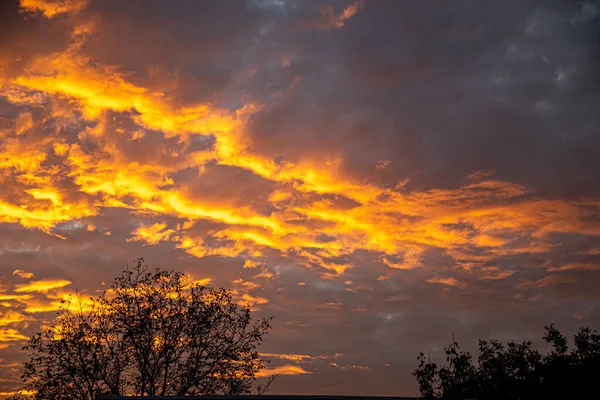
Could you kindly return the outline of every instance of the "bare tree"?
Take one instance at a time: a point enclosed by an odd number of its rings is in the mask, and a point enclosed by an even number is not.
[[[134,267],[123,272],[103,295],[85,301],[66,301],[61,307],[54,323],[33,335],[25,348],[30,354],[30,359],[25,364],[23,378],[25,389],[34,392],[34,399],[93,399],[98,396],[150,395],[148,396],[235,394],[249,393],[256,373],[266,366],[256,349],[270,328],[269,319],[252,320],[250,306],[240,307],[233,301],[231,293],[224,289],[217,290],[188,282],[184,273],[157,270],[151,273],[139,258]]]

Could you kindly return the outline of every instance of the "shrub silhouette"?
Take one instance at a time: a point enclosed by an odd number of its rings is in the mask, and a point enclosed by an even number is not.
[[[545,327],[544,340],[551,345],[550,353],[543,355],[531,347],[531,342],[518,343],[511,341],[505,345],[495,340],[480,340],[477,364],[474,364],[470,354],[461,350],[455,341],[445,349],[447,365],[439,367],[420,353],[418,359],[419,365],[413,373],[417,380],[422,398],[428,400],[440,399],[447,400],[475,399],[479,400],[546,399],[558,399],[587,398],[597,390],[595,381],[600,375],[600,334],[588,327],[582,327],[574,337],[575,347],[569,352],[566,337],[552,325]]]
[[[93,399],[98,396],[139,395],[176,395],[241,394],[249,392],[256,373],[265,366],[256,349],[270,328],[268,319],[252,321],[250,307],[240,307],[233,301],[231,293],[224,289],[216,290],[188,282],[184,273],[160,271],[149,272],[142,259],[138,259],[133,269],[124,271],[104,294],[85,302],[66,301],[61,307],[53,324],[33,335],[26,347],[30,357],[24,366],[23,381],[25,389],[33,392],[34,399]]]

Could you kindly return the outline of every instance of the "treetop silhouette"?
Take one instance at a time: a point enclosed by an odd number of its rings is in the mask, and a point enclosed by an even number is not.
[[[30,356],[24,367],[23,379],[24,389],[33,392],[34,399],[93,399],[99,396],[155,395],[208,395],[221,394],[232,395],[249,393],[256,374],[266,365],[256,349],[270,328],[270,319],[253,320],[249,306],[242,307],[236,304],[230,291],[223,289],[214,289],[189,282],[184,274],[157,269],[151,273],[139,258],[133,268],[125,270],[101,296],[90,299],[84,309],[82,299],[64,301],[54,322],[33,335],[25,348]]]
[[[597,391],[597,380],[600,375],[600,334],[588,327],[581,327],[573,340],[575,347],[569,352],[567,339],[554,325],[545,326],[544,341],[551,345],[551,350],[545,355],[532,348],[532,343],[528,341],[520,343],[512,341],[505,345],[496,340],[479,340],[479,354],[476,365],[468,352],[461,351],[456,340],[445,349],[447,365],[439,367],[421,352],[418,357],[419,365],[413,373],[417,380],[422,398],[426,400],[463,400],[467,399],[488,400],[534,400],[584,398]]]

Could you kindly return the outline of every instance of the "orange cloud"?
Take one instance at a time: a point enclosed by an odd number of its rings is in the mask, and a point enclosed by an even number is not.
[[[0,342],[7,342],[16,341],[27,340],[30,339],[19,332],[19,331],[13,328],[0,328]]]
[[[358,13],[360,10],[364,8],[364,0],[356,0],[354,3],[344,8],[342,12],[338,14],[336,14],[332,6],[327,6],[321,10],[321,16],[320,20],[315,24],[322,29],[329,29],[342,28],[347,20],[348,20]]]
[[[143,241],[149,244],[156,244],[162,241],[168,240],[175,230],[166,229],[167,225],[164,223],[157,223],[150,225],[146,226],[142,225],[139,228],[132,232],[132,237],[127,241]]]
[[[25,284],[19,284],[15,285],[14,291],[18,293],[32,293],[30,292],[46,293],[51,290],[61,288],[71,284],[71,281],[63,279],[41,279],[36,281],[31,281]]]
[[[202,286],[206,286],[210,284],[212,281],[212,279],[210,278],[205,278],[197,280],[196,280],[191,283]]]
[[[517,288],[521,289],[532,288],[542,288],[554,286],[574,282],[574,279],[572,277],[556,275],[549,275],[545,277],[534,281],[528,282],[524,282],[517,285]]]
[[[24,11],[42,13],[46,18],[50,19],[60,14],[71,13],[75,13],[85,8],[87,4],[87,0],[20,0],[20,6]]]
[[[28,316],[24,315],[19,312],[15,311],[6,311],[4,312],[0,312],[0,326],[6,326],[11,324],[18,323],[30,320],[32,320],[32,318]]]
[[[452,277],[446,278],[441,277],[439,278],[432,278],[426,281],[429,283],[437,283],[449,286],[455,287],[462,288],[466,287],[466,284]]]
[[[357,0],[351,5],[346,7],[341,14],[337,16],[336,26],[339,28],[343,26],[345,21],[349,19],[353,16],[357,14],[359,10],[364,8],[364,4],[363,0]]]
[[[302,354],[288,354],[282,353],[284,354],[276,353],[261,353],[261,356],[271,358],[281,359],[299,362],[310,360],[324,359],[330,356],[313,356]]]
[[[18,269],[17,269],[13,271],[12,275],[16,275],[24,279],[30,279],[35,277],[35,275],[33,273],[25,271]]]
[[[19,115],[15,122],[15,131],[17,135],[21,135],[22,134],[33,127],[33,121],[32,116],[30,112],[26,112]]]
[[[551,272],[556,271],[570,271],[574,270],[585,271],[596,271],[600,270],[600,264],[584,263],[569,263],[556,267],[550,267],[547,269]]]
[[[19,395],[28,396],[33,396],[35,393],[33,391],[25,390],[18,390],[14,391],[4,391],[0,392],[0,396],[5,396],[7,397]]]
[[[240,298],[238,302],[238,304],[243,305],[249,304],[251,306],[257,306],[262,304],[266,304],[270,301],[269,300],[263,297],[259,296],[253,296],[247,293],[243,293]]]
[[[301,367],[296,365],[289,364],[287,365],[274,367],[266,368],[260,371],[255,376],[259,378],[262,377],[267,377],[273,375],[292,375],[311,374],[312,372],[306,370]]]
[[[11,294],[0,294],[0,301],[14,300],[21,301],[26,301],[30,299],[31,299],[31,295]]]
[[[517,184],[488,180],[488,174],[480,172],[465,185],[452,190],[406,191],[402,187],[391,189],[349,179],[339,170],[344,160],[333,158],[323,166],[309,160],[276,163],[271,159],[255,152],[243,129],[248,118],[262,108],[251,103],[233,112],[205,104],[178,105],[168,96],[128,80],[118,67],[98,64],[82,51],[82,43],[94,32],[87,31],[83,36],[75,36],[74,41],[66,50],[36,59],[3,90],[5,97],[17,105],[28,107],[26,94],[42,93],[45,97],[42,102],[69,102],[78,106],[84,118],[98,123],[79,134],[79,139],[93,142],[103,152],[89,152],[79,142],[50,141],[32,146],[27,143],[27,130],[18,129],[4,141],[0,150],[0,165],[7,171],[18,171],[18,177],[28,187],[21,189],[26,207],[0,199],[0,220],[50,232],[58,224],[99,214],[99,207],[124,208],[161,218],[172,215],[185,222],[168,229],[163,221],[137,227],[129,239],[154,245],[166,240],[195,256],[244,256],[260,262],[260,256],[268,249],[301,255],[307,265],[320,264],[330,277],[342,275],[353,265],[326,261],[360,249],[382,253],[381,261],[390,268],[409,269],[419,267],[420,253],[433,246],[447,249],[452,254],[465,247],[486,248],[492,254],[516,254],[535,249],[529,244],[516,245],[514,239],[523,236],[539,238],[536,244],[539,251],[544,251],[543,237],[555,232],[599,235],[600,228],[586,217],[598,211],[598,202],[536,200],[528,197],[529,190]],[[248,170],[275,186],[263,205],[273,207],[274,212],[266,216],[243,204],[244,199],[234,199],[235,205],[221,204],[191,195],[185,184],[175,186],[171,174],[192,166],[201,171],[211,161],[223,166]],[[120,149],[120,141],[139,140],[139,127],[157,130],[186,144],[190,134],[214,135],[216,141],[212,149],[192,152],[163,148],[163,154],[176,154],[178,161],[168,166],[158,161],[131,162]],[[58,156],[68,176],[74,180],[78,194],[76,201],[68,197],[53,179],[54,171],[44,165],[50,155]],[[106,116],[107,111],[119,113],[136,112],[127,118],[138,127],[128,138],[126,129],[116,129],[121,137],[107,135],[111,123]],[[190,233],[201,219],[224,223],[227,227],[213,233],[214,242],[208,245],[205,238]],[[321,199],[318,195],[335,196],[355,202],[352,208],[339,207],[334,201]],[[355,15],[363,3],[355,2],[338,17],[343,21]],[[472,226],[469,231],[451,228],[458,224]],[[318,231],[308,227],[308,221],[321,224]],[[334,239],[324,243],[318,239],[323,234]]]

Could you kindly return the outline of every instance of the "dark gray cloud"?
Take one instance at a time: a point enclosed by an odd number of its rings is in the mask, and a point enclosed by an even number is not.
[[[261,68],[260,83],[278,81],[269,87],[282,92],[250,127],[259,149],[293,158],[304,151],[313,152],[316,145],[324,151],[343,148],[348,170],[360,177],[368,176],[380,159],[388,159],[395,179],[403,175],[422,187],[454,187],[459,180],[477,170],[495,170],[498,178],[526,184],[551,195],[593,195],[599,167],[591,149],[598,147],[598,118],[595,112],[599,104],[597,43],[598,5],[525,1],[516,3],[463,1],[423,7],[408,3],[384,2],[367,2],[364,9],[341,30],[334,32],[292,29],[281,24],[263,48],[258,63],[271,64],[279,51],[292,60],[290,67]]]

